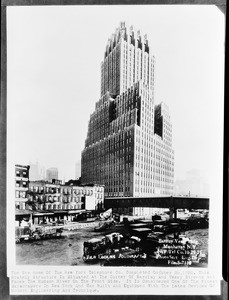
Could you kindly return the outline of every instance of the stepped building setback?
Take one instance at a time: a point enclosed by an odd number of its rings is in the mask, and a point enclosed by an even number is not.
[[[101,65],[101,97],[95,106],[95,110],[90,117],[85,145],[82,155],[82,183],[87,184],[91,183],[105,185],[105,197],[142,197],[150,197],[156,195],[172,195],[174,179],[174,151],[172,147],[172,125],[168,108],[163,102],[155,106],[154,99],[154,91],[155,61],[146,35],[142,36],[139,31],[134,31],[132,27],[128,30],[123,22],[108,41],[105,53],[104,60]],[[137,207],[132,213],[137,214]]]

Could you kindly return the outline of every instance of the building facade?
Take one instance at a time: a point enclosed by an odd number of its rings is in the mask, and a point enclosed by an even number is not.
[[[172,126],[168,108],[164,103],[154,106],[154,59],[146,35],[142,36],[139,31],[135,32],[132,27],[128,30],[123,22],[119,27],[109,40],[106,48],[104,60],[101,65],[101,97],[95,106],[95,110],[90,117],[85,145],[82,155],[82,183],[86,184],[91,183],[105,185],[105,197],[151,196],[156,195],[173,195],[174,165],[174,151],[172,147]]]
[[[30,166],[24,165],[15,165],[15,205],[16,209],[24,210],[25,208],[25,204],[27,201],[27,195],[29,188],[29,172]]]
[[[70,210],[90,210],[99,211],[103,209],[104,203],[104,187],[95,185],[91,186],[76,186],[62,185],[59,181],[51,183],[44,181],[32,181],[29,183],[28,200],[28,206],[30,206],[35,210],[53,211]]]
[[[68,182],[70,183],[62,184],[62,180],[54,179],[50,182],[44,180],[30,181],[29,175],[30,165],[15,165],[15,221],[17,226],[20,226],[23,220],[31,221],[34,224],[40,224],[40,222],[48,221],[57,221],[61,219],[71,221],[79,214],[83,212],[90,212],[100,213],[104,208],[104,186],[98,185],[80,185],[75,183],[73,179]]]

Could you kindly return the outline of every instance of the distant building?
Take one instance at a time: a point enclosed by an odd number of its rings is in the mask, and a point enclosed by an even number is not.
[[[50,182],[52,182],[52,179],[58,179],[58,169],[54,167],[47,169],[46,172],[46,180]]]
[[[38,163],[34,164],[30,163],[30,180],[34,181],[37,180],[45,180],[46,176],[45,168],[42,166],[37,162]]]
[[[38,164],[30,164],[30,179],[33,180],[41,180],[41,175],[40,177],[39,171]]]
[[[209,187],[203,174],[200,170],[194,169],[189,171],[186,174],[186,178],[182,180],[176,180],[174,184],[175,193],[176,195],[195,196],[203,197],[205,196],[209,196]]]
[[[27,195],[29,188],[29,172],[30,166],[26,165],[15,165],[15,205],[16,209],[24,210],[25,208],[25,204],[27,201]]]
[[[77,178],[81,177],[81,161],[79,161],[75,163],[75,179],[79,179]]]

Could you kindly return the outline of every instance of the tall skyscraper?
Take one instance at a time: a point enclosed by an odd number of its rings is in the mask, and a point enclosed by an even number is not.
[[[168,107],[163,103],[154,106],[154,59],[146,35],[142,36],[139,31],[134,31],[132,26],[128,31],[124,22],[119,27],[108,41],[105,53],[104,60],[101,65],[101,97],[95,106],[95,110],[90,117],[87,136],[82,154],[82,183],[105,184],[105,197],[145,196],[162,195],[172,195],[173,191],[174,163],[174,152],[172,146],[172,126]]]

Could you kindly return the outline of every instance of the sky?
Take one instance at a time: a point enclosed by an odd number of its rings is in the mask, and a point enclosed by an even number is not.
[[[125,21],[128,27],[132,25],[148,36],[150,46],[155,57],[155,103],[165,102],[169,106],[173,127],[173,146],[175,150],[175,179],[185,179],[186,173],[193,169],[202,170],[208,177],[218,171],[217,165],[222,163],[223,125],[224,51],[224,14],[215,6],[207,5],[180,5],[168,6],[153,5],[113,6],[35,6],[7,7],[7,147],[9,156],[15,163],[26,164],[38,162],[47,168],[56,166],[59,170],[60,179],[75,178],[75,163],[80,160],[87,132],[88,121],[100,96],[100,65],[103,59],[107,40],[119,25],[121,21]]]

